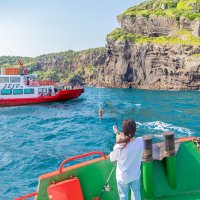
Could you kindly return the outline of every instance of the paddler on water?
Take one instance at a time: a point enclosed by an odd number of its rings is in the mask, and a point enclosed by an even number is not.
[[[103,114],[103,109],[100,107],[98,112],[99,114],[100,122],[102,120]]]

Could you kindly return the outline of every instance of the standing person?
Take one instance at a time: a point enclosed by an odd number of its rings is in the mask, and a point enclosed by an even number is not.
[[[116,177],[117,181],[118,192],[119,194],[120,200],[128,200],[129,189],[131,189],[131,199],[134,200],[139,200],[141,199],[140,188],[140,177],[141,173],[140,168],[142,159],[143,151],[143,141],[142,137],[138,137],[138,138],[135,137],[136,129],[136,124],[134,120],[130,119],[127,119],[123,121],[122,128],[122,132],[120,133],[117,128],[118,127],[114,127],[114,131],[116,132],[117,136],[117,141],[115,145],[114,144],[114,149],[110,154],[110,160],[113,161],[117,161]]]
[[[26,83],[28,85],[30,85],[30,81],[28,76],[27,78]]]

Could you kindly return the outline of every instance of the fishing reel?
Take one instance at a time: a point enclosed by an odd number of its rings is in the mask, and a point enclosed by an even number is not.
[[[96,197],[91,200],[102,200],[103,193],[105,192],[109,192],[113,190],[113,187],[112,189],[108,183],[107,182],[104,186],[104,187],[99,197]]]
[[[109,192],[113,190],[114,189],[110,187],[109,183],[108,183],[113,172],[116,166],[116,164],[115,164],[112,169],[105,184],[104,185],[104,186],[99,196],[100,197],[96,197],[91,200],[102,200],[102,197],[105,192]]]
[[[198,138],[193,139],[193,142],[195,142],[199,152],[200,150],[200,137],[196,137]]]
[[[113,188],[112,189],[108,183],[104,185],[104,191],[106,192],[110,192]]]

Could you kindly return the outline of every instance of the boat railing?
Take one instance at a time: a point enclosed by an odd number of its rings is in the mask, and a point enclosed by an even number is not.
[[[51,85],[55,86],[56,85],[54,81],[52,80],[31,80],[27,81],[28,80],[24,81],[25,85],[28,86],[53,86]]]
[[[14,199],[16,200],[24,200],[32,197],[36,197],[38,193],[37,192],[33,192],[33,193],[28,194],[24,196]]]
[[[52,80],[40,80],[39,83],[40,86],[44,86],[55,85],[55,82]]]
[[[94,151],[92,152],[91,152],[83,154],[69,158],[65,160],[60,164],[58,172],[59,172],[60,175],[63,171],[61,170],[63,170],[63,166],[68,162],[82,158],[94,155],[101,155],[105,160],[107,157],[103,152],[99,151]],[[17,200],[24,200],[32,197],[36,197],[38,194],[38,192],[34,192],[30,194],[27,194],[27,195],[14,199]]]
[[[84,88],[79,85],[77,85],[72,88],[74,89],[82,89]]]
[[[63,166],[68,162],[82,158],[87,157],[93,155],[101,155],[105,160],[107,158],[105,154],[103,152],[99,151],[95,151],[91,152],[83,154],[69,158],[63,161],[59,167],[59,174],[63,173],[62,172]]]

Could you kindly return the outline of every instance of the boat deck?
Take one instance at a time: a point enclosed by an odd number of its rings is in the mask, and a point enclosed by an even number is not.
[[[150,198],[144,188],[144,171],[142,171],[141,184],[141,192],[143,200],[169,200],[200,200],[200,154],[195,143],[191,141],[187,141],[182,143],[179,148],[178,152],[175,157],[176,163],[175,172],[176,170],[176,185],[174,188],[170,186],[166,171],[166,159],[153,161],[153,178],[152,182],[153,190],[153,194]],[[63,169],[63,172],[60,174],[58,170],[47,174],[42,175],[39,180],[39,185],[38,189],[37,200],[49,200],[47,190],[50,185],[55,182],[63,181],[69,179],[71,176],[79,178],[81,187],[83,194],[85,200],[90,200],[94,198],[99,196],[108,177],[113,167],[114,163],[110,162],[109,158],[105,158],[101,157],[103,158],[99,158],[71,166]],[[103,193],[103,200],[117,200],[119,199],[118,195],[115,174],[115,170],[109,181],[112,191]]]
[[[174,200],[181,200],[179,199],[184,200],[200,200],[200,191],[191,193],[186,193],[179,195],[173,196],[169,196],[157,198],[154,199],[156,200],[169,200],[167,199]]]

